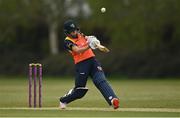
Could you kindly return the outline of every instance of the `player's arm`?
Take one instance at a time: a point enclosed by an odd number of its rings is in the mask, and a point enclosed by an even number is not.
[[[89,45],[86,45],[82,47],[79,47],[75,45],[72,46],[72,51],[76,52],[77,53],[81,53],[89,49],[90,48]]]
[[[65,49],[69,50],[67,51],[72,51],[77,53],[81,53],[89,49],[90,48],[88,44],[84,45],[83,47],[79,47],[71,41],[67,40],[65,40]]]

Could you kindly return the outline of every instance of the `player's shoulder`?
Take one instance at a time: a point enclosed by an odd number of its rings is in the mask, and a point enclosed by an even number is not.
[[[68,37],[66,37],[64,41],[64,45],[65,49],[70,50],[72,50],[72,48],[75,44],[76,45],[73,40],[74,39],[72,39]]]
[[[70,43],[75,43],[75,41],[69,37],[66,37],[64,41],[65,43],[72,42]]]

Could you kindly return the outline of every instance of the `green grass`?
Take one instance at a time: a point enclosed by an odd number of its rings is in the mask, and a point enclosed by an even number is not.
[[[180,109],[180,79],[132,79],[134,80],[128,79],[124,79],[120,78],[118,79],[109,79],[109,82],[112,86],[117,94],[120,98],[120,107],[123,108],[173,108]],[[43,116],[41,117],[50,116],[68,116],[75,117],[86,116],[90,117],[92,116],[97,117],[102,116],[100,117],[108,116],[106,117],[121,116],[144,116],[142,117],[149,116],[167,116],[171,117],[176,116],[176,117],[180,116],[180,112],[146,112],[124,111],[94,111],[62,110],[58,109],[50,110],[37,110],[9,109],[0,109],[0,117],[4,117],[6,116],[10,117],[14,116],[18,117],[23,116]],[[0,108],[21,107],[28,107],[28,82],[27,78],[14,78],[0,77]],[[43,107],[58,107],[59,103],[59,97],[65,94],[69,89],[73,87],[74,83],[73,78],[64,78],[58,77],[60,78],[43,78]],[[76,107],[101,108],[109,108],[106,102],[102,96],[93,84],[90,78],[87,85],[87,87],[90,89],[84,98],[73,102],[67,106],[72,108]]]

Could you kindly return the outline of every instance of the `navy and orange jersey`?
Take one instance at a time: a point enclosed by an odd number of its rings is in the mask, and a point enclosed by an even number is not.
[[[82,34],[78,34],[78,36],[79,37],[75,38],[66,37],[64,41],[64,45],[65,49],[66,49],[72,54],[74,61],[75,65],[76,64],[80,62],[95,56],[95,55],[92,50],[91,48],[90,50],[90,48],[85,51],[81,53],[77,53],[72,50],[72,48],[73,46],[82,47],[86,45],[87,45],[87,41],[83,35]]]
[[[72,42],[73,41],[67,40],[65,38],[64,43],[64,48],[69,51],[71,52],[72,50],[73,45],[74,46],[78,46]]]

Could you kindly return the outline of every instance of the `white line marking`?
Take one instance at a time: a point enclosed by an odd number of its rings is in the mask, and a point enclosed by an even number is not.
[[[115,110],[112,108],[105,108],[89,107],[91,108],[83,107],[68,107],[65,109],[63,109],[63,110],[57,107],[48,107],[36,108],[20,107],[3,107],[5,108],[0,108],[0,110],[60,110],[64,111],[62,110],[74,111],[72,110],[77,111],[105,111],[109,112],[107,111],[112,112],[129,112],[127,111],[132,112],[173,112],[180,113],[180,108],[120,108]]]

